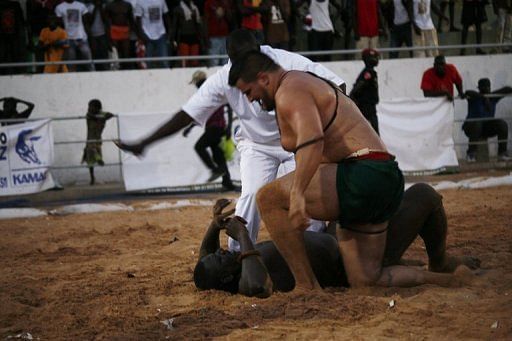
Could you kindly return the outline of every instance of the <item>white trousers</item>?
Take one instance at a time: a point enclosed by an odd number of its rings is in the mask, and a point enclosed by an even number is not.
[[[286,152],[279,146],[268,146],[246,141],[241,141],[237,144],[237,148],[240,153],[240,167],[242,191],[236,205],[235,214],[242,217],[248,222],[247,227],[251,241],[256,244],[260,223],[260,218],[256,202],[256,195],[258,190],[263,186],[281,176],[295,170],[295,161],[293,153]],[[324,223],[319,221],[312,221],[311,225],[307,230],[319,232],[324,229]],[[238,242],[229,237],[228,242],[229,250],[239,251],[240,247]]]

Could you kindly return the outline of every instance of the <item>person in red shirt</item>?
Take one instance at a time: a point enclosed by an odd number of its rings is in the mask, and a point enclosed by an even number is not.
[[[356,41],[356,49],[362,50],[366,48],[376,49],[378,46],[379,34],[387,35],[383,27],[383,18],[380,6],[379,1],[375,0],[357,0],[354,7],[354,38]]]
[[[204,11],[205,21],[207,26],[209,43],[208,54],[213,55],[223,55],[227,54],[226,47],[226,40],[232,26],[233,14],[231,9],[233,5],[231,0],[206,0],[204,6]],[[209,62],[209,66],[223,65],[228,61],[221,59],[211,59]]]
[[[460,98],[464,98],[462,79],[456,67],[452,64],[447,64],[444,56],[440,55],[435,57],[434,66],[424,72],[421,83],[421,88],[423,91],[425,97],[447,97],[448,100],[453,101],[454,96],[453,88],[454,84],[457,89]]]

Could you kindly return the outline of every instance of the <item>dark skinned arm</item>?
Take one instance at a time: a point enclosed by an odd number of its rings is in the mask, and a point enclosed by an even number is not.
[[[222,199],[217,200],[213,208],[213,218],[206,232],[200,247],[199,255],[198,260],[200,260],[207,255],[216,252],[220,247],[219,234],[221,229],[223,228],[227,221],[228,217],[234,213],[234,209],[228,211],[224,213],[221,211],[232,202],[230,200],[222,198]]]
[[[226,233],[231,237],[240,243],[242,270],[241,277],[239,283],[239,293],[246,296],[264,298],[269,297],[272,293],[272,288],[273,284],[267,269],[263,262],[262,258],[259,254],[255,253],[255,249],[246,229],[246,222],[242,217],[234,216],[226,225]]]
[[[465,95],[464,94],[462,83],[458,84],[456,83],[455,85],[458,93],[461,98],[464,98]]]
[[[182,110],[178,112],[168,121],[150,135],[136,143],[130,144],[119,141],[115,144],[120,148],[136,155],[141,155],[146,147],[154,142],[164,138],[172,135],[184,128],[194,121],[188,114]]]
[[[446,97],[451,101],[453,100],[453,96],[449,93],[446,91],[441,91],[427,90],[423,90],[424,96],[425,97]]]

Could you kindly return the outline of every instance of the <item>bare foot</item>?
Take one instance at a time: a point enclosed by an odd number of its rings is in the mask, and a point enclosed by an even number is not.
[[[444,261],[440,264],[432,264],[434,263],[429,264],[429,271],[436,272],[449,273],[453,273],[460,266],[465,266],[470,269],[474,270],[480,267],[481,262],[478,258],[470,256],[454,257],[456,256],[447,256]]]

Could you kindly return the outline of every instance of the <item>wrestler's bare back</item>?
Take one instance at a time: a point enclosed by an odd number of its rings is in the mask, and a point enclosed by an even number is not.
[[[322,132],[333,116],[336,103],[336,97],[333,87],[323,80],[310,74],[298,71],[293,71],[286,74],[275,94],[276,111],[281,132],[281,144],[285,150],[293,151],[301,143],[305,143],[304,139],[314,139],[323,135],[324,146],[323,151],[322,163],[332,163],[340,161],[356,151],[366,148],[382,151],[386,151],[385,145],[351,99],[338,90],[338,104],[336,118],[325,132]],[[302,133],[303,137],[302,142],[297,136]]]

